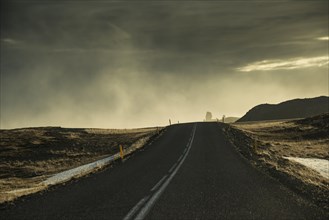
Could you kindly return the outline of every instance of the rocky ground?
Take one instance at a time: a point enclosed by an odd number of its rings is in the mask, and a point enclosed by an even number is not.
[[[227,135],[244,157],[250,160],[252,164],[274,177],[292,189],[313,201],[324,209],[329,210],[329,179],[322,175],[317,171],[299,163],[287,159],[287,157],[324,159],[328,161],[329,157],[329,113],[317,116],[303,119],[294,120],[268,121],[253,122],[235,123],[225,129]]]
[[[0,156],[1,160],[0,167],[0,203],[11,200],[21,193],[7,194],[12,191],[19,192],[23,189],[32,187],[54,174],[92,162],[117,153],[120,145],[127,148],[158,133],[161,128],[123,129],[81,129],[54,127],[41,127],[37,128],[29,128],[5,130],[0,130]]]

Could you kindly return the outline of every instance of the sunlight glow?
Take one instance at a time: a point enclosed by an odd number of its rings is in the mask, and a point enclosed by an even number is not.
[[[257,71],[261,71],[282,70],[288,70],[304,68],[315,67],[320,67],[329,64],[329,61],[328,56],[319,56],[321,57],[301,58],[296,58],[285,60],[266,60],[255,62],[239,68],[236,69],[243,72]]]
[[[329,40],[329,36],[326,36],[317,38],[315,39],[319,40],[328,41]]]
[[[19,41],[9,38],[5,38],[0,40],[3,41],[1,42],[8,44],[12,44],[12,45],[20,43]]]

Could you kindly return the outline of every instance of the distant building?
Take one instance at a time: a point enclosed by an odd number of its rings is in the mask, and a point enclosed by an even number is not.
[[[206,112],[205,121],[212,121],[212,113],[210,112]]]

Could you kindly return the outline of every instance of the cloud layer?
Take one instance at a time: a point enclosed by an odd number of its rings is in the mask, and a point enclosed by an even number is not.
[[[243,72],[258,71],[264,71],[283,70],[287,70],[300,69],[314,67],[318,67],[327,66],[329,63],[329,57],[327,56],[319,56],[321,57],[301,58],[296,58],[285,60],[264,60],[262,61],[249,64],[243,67],[238,68],[238,70]]]
[[[328,41],[329,40],[329,36],[325,36],[323,37],[319,37],[315,39],[320,40]]]
[[[1,128],[54,125],[73,127],[133,127],[165,125],[170,117],[174,121],[189,121],[202,120],[207,110],[211,111],[215,117],[228,116],[241,116],[252,106],[265,102],[279,102],[290,98],[328,95],[328,61],[324,58],[328,53],[328,40],[323,40],[328,34],[328,1],[276,1],[163,1],[159,2],[91,1],[6,1],[1,1],[1,100]],[[252,74],[246,74],[240,71],[261,69],[267,71],[256,71]]]

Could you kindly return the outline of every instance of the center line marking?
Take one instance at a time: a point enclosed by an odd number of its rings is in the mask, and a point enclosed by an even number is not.
[[[150,196],[147,196],[145,197],[138,202],[130,211],[123,219],[123,220],[127,220],[131,219],[131,218],[140,208],[145,202],[149,197]]]
[[[171,173],[176,166],[178,164],[176,163],[170,168],[169,173]]]
[[[175,169],[166,180],[153,195],[145,204],[144,206],[140,211],[135,218],[135,220],[140,220],[144,219],[151,209],[155,203],[159,198],[175,175],[185,160],[191,148],[194,138],[197,124],[195,124],[195,125],[192,132],[192,138],[187,152],[179,163]]]
[[[160,181],[150,190],[153,191],[159,187],[159,186],[164,180],[167,176],[166,174],[163,178],[162,176],[162,180],[161,178]]]

